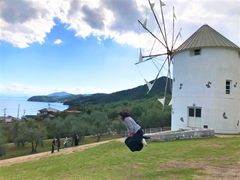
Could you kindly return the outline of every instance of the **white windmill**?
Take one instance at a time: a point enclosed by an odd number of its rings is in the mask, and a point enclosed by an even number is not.
[[[164,109],[165,103],[165,101],[168,87],[170,83],[168,81],[171,77],[171,69],[172,61],[174,53],[174,47],[179,36],[181,36],[181,28],[178,32],[176,36],[175,33],[175,22],[176,18],[174,10],[174,6],[173,8],[172,19],[172,27],[171,34],[169,37],[165,22],[164,14],[163,10],[166,5],[163,1],[159,0],[156,4],[151,2],[152,1],[148,0],[149,6],[150,8],[158,29],[159,30],[159,34],[155,33],[148,28],[147,23],[147,17],[142,23],[139,19],[138,21],[144,30],[145,30],[152,36],[154,40],[153,45],[148,55],[143,55],[142,50],[143,49],[140,49],[139,56],[139,61],[135,64],[138,65],[147,61],[152,61],[157,69],[158,71],[155,78],[152,82],[147,81],[144,77],[144,79],[148,88],[148,93],[150,92],[156,81],[164,70],[165,69],[166,76],[166,80],[164,96],[163,98],[158,99],[161,104],[162,104]],[[156,44],[156,42],[160,43],[161,48],[160,46],[159,48],[164,49],[164,53],[153,53],[153,49]],[[163,56],[165,59],[160,63],[160,67],[158,64],[157,66],[156,60],[160,60],[158,58]],[[160,13],[161,11],[160,16],[155,12],[155,8],[158,4],[159,5]],[[169,105],[171,105],[171,101],[170,100]],[[172,88],[171,86],[170,89]]]

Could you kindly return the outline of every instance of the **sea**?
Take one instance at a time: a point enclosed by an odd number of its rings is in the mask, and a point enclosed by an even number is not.
[[[29,115],[37,115],[37,114],[40,109],[47,108],[49,107],[54,108],[60,111],[62,111],[68,108],[68,105],[64,105],[63,103],[56,103],[40,102],[36,102],[28,101],[26,100],[30,97],[23,96],[19,97],[7,96],[0,96],[0,117],[3,116],[12,116],[17,118],[21,118],[22,116]]]

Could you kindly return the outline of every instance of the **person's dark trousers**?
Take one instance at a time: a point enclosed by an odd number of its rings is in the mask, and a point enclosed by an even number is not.
[[[51,153],[54,153],[54,146],[52,144],[52,148]]]
[[[142,140],[143,136],[143,132],[141,128],[140,130],[137,131],[133,136],[129,137],[125,140],[125,143],[132,152],[136,151],[140,151],[143,147]]]

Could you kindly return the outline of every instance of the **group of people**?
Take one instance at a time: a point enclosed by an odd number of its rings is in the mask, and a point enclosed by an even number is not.
[[[55,147],[56,146],[57,146],[57,150],[59,153],[61,142],[59,136],[58,138],[54,138],[52,141],[52,148],[51,153],[54,153]],[[64,148],[68,148],[67,147],[68,138],[66,136],[63,143]]]
[[[125,139],[125,143],[129,149],[133,152],[137,151],[141,151],[144,146],[145,145],[147,144],[145,139],[149,139],[150,137],[145,137],[143,131],[141,127],[130,115],[128,111],[129,110],[122,110],[122,111],[117,114],[121,117],[122,122],[125,124],[128,132],[127,138]],[[57,145],[57,149],[59,153],[60,145],[60,138],[55,139],[55,137],[52,142],[52,151],[50,152],[54,153],[55,145]],[[78,134],[74,134],[72,138],[72,145],[77,146],[78,146],[79,142],[79,138]],[[67,137],[66,137],[63,144],[65,149],[67,146]]]

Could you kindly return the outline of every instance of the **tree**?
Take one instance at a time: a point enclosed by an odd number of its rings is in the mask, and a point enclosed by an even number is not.
[[[93,133],[97,135],[97,142],[99,142],[102,134],[108,132],[109,128],[110,128],[110,124],[107,114],[103,112],[97,111],[95,111],[91,113],[91,116],[93,124]]]
[[[13,125],[13,130],[14,128],[13,135],[13,141],[17,146],[18,148],[21,144],[21,146],[24,146],[28,139],[27,133],[25,133],[29,130],[28,129],[26,121],[16,121],[18,122],[14,122]]]
[[[0,125],[0,156],[4,155],[6,151],[4,150],[6,150],[5,147],[6,140],[3,134],[3,130],[1,124]]]
[[[87,113],[85,113],[80,115],[74,116],[67,116],[66,119],[66,123],[67,121],[70,126],[69,133],[71,135],[74,141],[74,136],[76,133],[79,137],[80,142],[82,140],[83,140],[85,135],[89,135],[91,130],[91,128],[89,124],[90,120],[90,115]]]
[[[124,134],[124,133],[126,130],[126,128],[124,124],[119,120],[115,120],[112,122],[111,129],[112,129],[114,133],[119,134]]]
[[[46,130],[45,126],[44,126],[39,122],[34,121],[36,120],[28,120],[27,123],[28,130],[27,131],[28,141],[32,144],[32,148],[31,153],[35,153],[37,152],[37,148],[38,146],[46,136]]]

